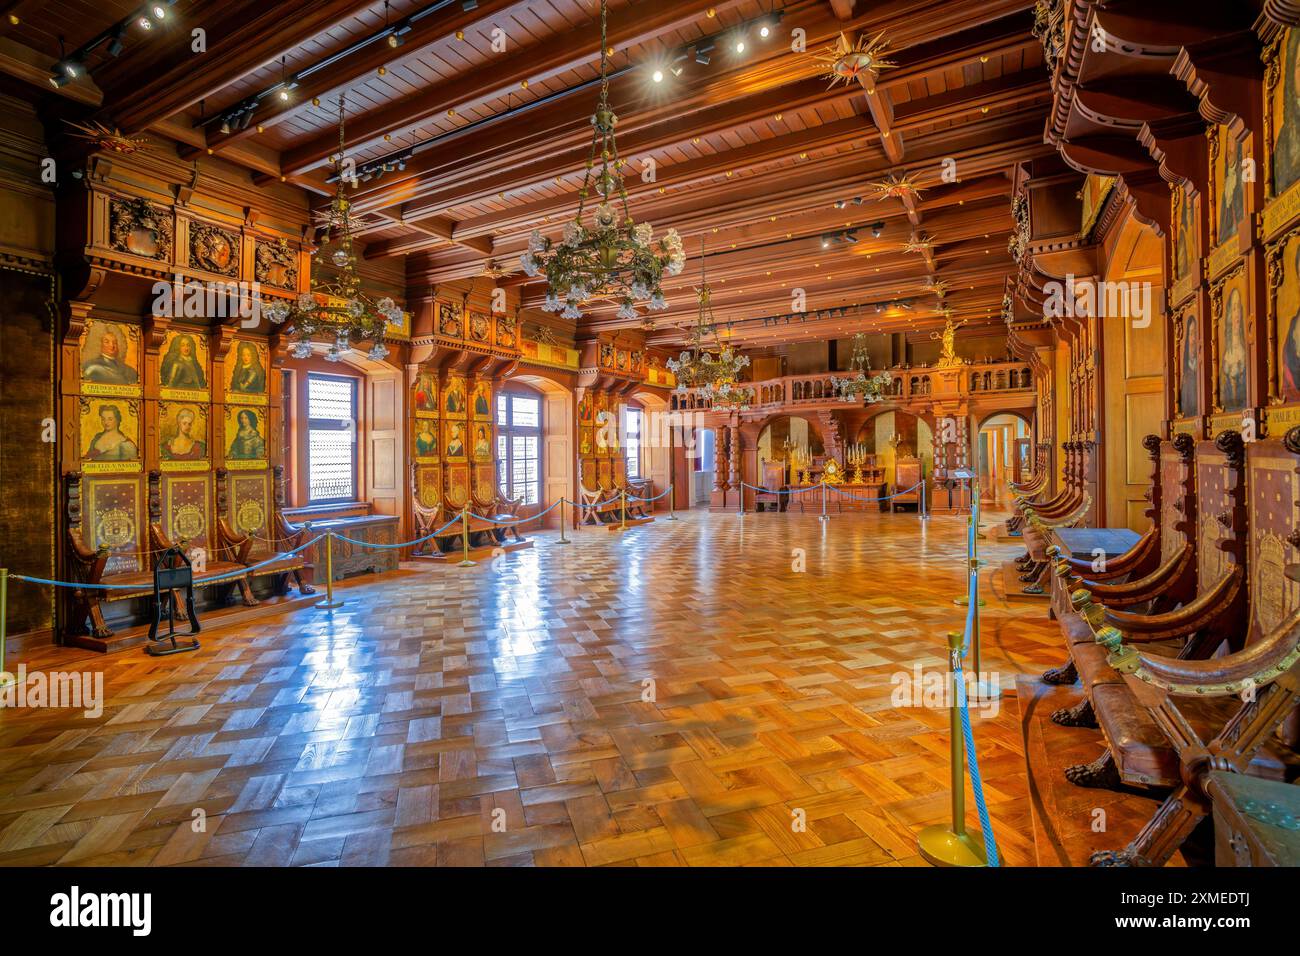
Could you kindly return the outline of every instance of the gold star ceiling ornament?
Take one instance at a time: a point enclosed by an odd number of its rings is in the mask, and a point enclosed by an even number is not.
[[[932,250],[935,245],[935,239],[925,234],[913,235],[904,245],[902,251],[906,253],[922,253]]]
[[[919,174],[911,173],[905,173],[900,176],[892,174],[885,179],[867,184],[867,189],[869,197],[881,201],[892,198],[902,200],[908,199],[916,200],[925,187],[918,186]]]
[[[149,149],[148,140],[141,138],[126,137],[119,129],[96,122],[81,124],[66,120],[64,122],[78,131],[69,135],[90,143],[99,149],[124,154],[129,154]]]
[[[830,79],[830,87],[841,81],[848,83],[866,76],[875,77],[882,70],[895,67],[897,63],[883,58],[882,54],[889,45],[882,32],[869,39],[866,34],[860,35],[856,41],[850,41],[844,32],[840,32],[837,41],[815,58],[826,66],[822,75]]]

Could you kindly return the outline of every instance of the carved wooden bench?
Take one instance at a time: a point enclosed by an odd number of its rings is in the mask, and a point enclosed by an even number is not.
[[[104,605],[114,602],[153,597],[153,569],[158,554],[175,544],[184,547],[188,542],[173,542],[162,532],[161,519],[160,472],[152,472],[148,477],[148,505],[149,527],[146,549],[131,556],[121,551],[112,552],[106,547],[90,548],[82,522],[81,499],[82,474],[75,472],[65,475],[68,522],[67,566],[70,580],[89,586],[73,589],[69,634],[81,634],[88,621],[91,637],[101,640],[112,638],[115,633],[105,620]],[[242,570],[243,566],[232,561],[207,561],[203,571],[195,575],[195,586],[201,588],[226,589],[237,588],[245,606],[257,605],[246,575],[223,576]],[[135,569],[110,572],[108,565],[113,557],[134,559]],[[219,577],[223,580],[206,583],[201,579]]]
[[[288,577],[292,575],[300,595],[311,595],[316,592],[311,583],[314,567],[303,552],[290,553],[311,539],[310,529],[295,526],[284,516],[285,493],[283,468],[276,465],[273,469],[273,528],[267,538],[260,540],[254,535],[242,533],[234,529],[227,518],[228,486],[228,472],[224,469],[216,470],[217,508],[216,533],[217,552],[238,566],[257,567],[250,571],[250,577],[271,577],[274,581],[274,593],[286,594]]]

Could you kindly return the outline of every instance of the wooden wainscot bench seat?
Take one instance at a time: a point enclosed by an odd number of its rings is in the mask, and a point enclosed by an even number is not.
[[[159,489],[160,473],[154,472],[148,476],[149,523],[147,547],[133,554],[89,546],[81,521],[81,473],[65,474],[68,520],[67,566],[70,581],[93,586],[73,589],[69,625],[65,633],[65,643],[101,652],[113,651],[144,643],[147,638],[148,625],[129,625],[118,632],[107,623],[104,614],[105,604],[153,598],[153,570],[158,554],[175,545],[188,547],[188,542],[174,542],[162,531]],[[230,593],[237,589],[244,607],[255,607],[258,603],[252,592],[247,574],[234,574],[244,569],[242,564],[226,560],[207,561],[202,571],[194,575],[195,589],[211,589],[217,596],[218,605],[227,604]],[[136,565],[132,570],[108,571],[111,559]],[[220,581],[205,581],[220,577]]]
[[[533,540],[521,534],[517,523],[523,498],[511,499],[498,496],[486,504],[470,503],[467,520],[458,520],[428,542],[413,549],[413,557],[437,561],[460,560],[477,560],[503,552],[509,552],[533,547]],[[459,510],[447,510],[441,506],[433,508],[420,505],[417,512],[417,538],[426,535],[461,514]],[[464,538],[468,529],[468,552]]]

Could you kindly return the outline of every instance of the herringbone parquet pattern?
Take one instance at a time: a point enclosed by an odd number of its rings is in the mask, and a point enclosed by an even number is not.
[[[893,707],[891,676],[914,665],[945,667],[945,633],[964,619],[950,601],[963,585],[964,518],[936,517],[925,527],[912,515],[797,516],[691,514],[617,534],[590,530],[567,547],[542,534],[537,547],[470,568],[422,566],[343,587],[344,609],[293,611],[234,630],[205,634],[199,653],[155,660],[135,651],[105,658],[57,648],[27,659],[28,667],[105,670],[107,702],[98,720],[68,710],[0,711],[0,864],[784,865],[916,865],[915,832],[948,811],[948,715],[944,709]],[[1061,640],[1041,607],[1002,603],[993,571],[985,571],[984,668],[1001,671],[1008,693],[998,716],[974,722],[985,780],[1003,855],[1012,864],[1034,860],[1013,676],[1058,662]],[[1015,549],[989,546],[993,563]],[[806,570],[791,571],[801,548]]]

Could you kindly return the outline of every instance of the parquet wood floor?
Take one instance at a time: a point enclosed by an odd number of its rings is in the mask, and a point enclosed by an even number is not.
[[[300,609],[207,635],[198,653],[154,660],[136,651],[106,657],[56,647],[27,656],[28,668],[104,671],[107,702],[96,720],[70,710],[0,710],[0,864],[234,865],[916,865],[915,832],[948,814],[948,711],[891,704],[894,673],[946,667],[945,634],[964,620],[952,601],[963,585],[964,518],[936,516],[925,526],[913,515],[799,516],[691,513],[619,534],[583,531],[569,546],[539,534],[537,547],[470,568],[422,566],[347,584],[340,610]],[[1061,640],[1042,607],[1002,601],[995,569],[1017,546],[985,544],[984,669],[1000,671],[1005,692],[998,715],[975,720],[982,769],[1004,860],[1032,865],[1034,853],[1014,677],[1059,661]],[[793,571],[800,548],[807,569]]]

